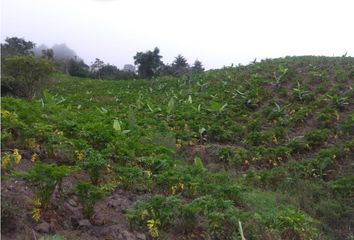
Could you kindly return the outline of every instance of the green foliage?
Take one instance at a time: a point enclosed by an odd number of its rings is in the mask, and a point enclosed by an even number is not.
[[[202,63],[202,62],[197,59],[196,59],[191,68],[192,72],[197,73],[205,72],[203,71],[205,70]]]
[[[174,238],[176,233],[186,234],[183,238],[240,239],[239,221],[241,221],[245,239],[345,239],[349,234],[353,209],[351,201],[353,193],[351,161],[354,149],[353,133],[352,84],[346,76],[351,76],[353,58],[288,57],[281,59],[265,60],[245,66],[230,67],[184,76],[180,78],[160,77],[153,80],[115,81],[80,79],[56,74],[59,83],[43,93],[43,97],[37,101],[27,101],[8,97],[2,98],[2,147],[5,153],[19,148],[25,163],[34,152],[42,159],[47,159],[61,164],[76,165],[83,177],[91,177],[91,183],[80,186],[81,201],[93,198],[87,205],[92,209],[102,192],[113,192],[117,188],[123,188],[122,194],[132,194],[139,199],[144,199],[126,211],[131,223],[149,233],[151,238]],[[109,66],[105,69],[108,76],[115,67]],[[297,101],[289,98],[292,93]],[[157,68],[155,74],[159,74],[161,69]]]
[[[38,240],[65,240],[66,238],[60,235],[50,235],[42,237]]]
[[[51,197],[57,185],[61,183],[62,179],[70,174],[74,169],[70,167],[66,166],[58,166],[54,164],[46,164],[41,162],[37,162],[34,167],[27,171],[23,173],[18,173],[16,174],[28,181],[36,188],[36,195],[45,209],[49,207]]]
[[[24,40],[26,39],[15,37],[10,37],[12,38],[7,37],[4,44],[1,44],[1,53],[2,57],[14,56],[19,55],[33,55],[33,51],[32,51],[35,46],[34,42],[28,41]]]
[[[151,179],[150,177],[152,173],[149,171],[144,171],[142,168],[133,166],[123,166],[117,165],[113,167],[116,174],[116,178],[122,188],[132,191],[133,190],[139,191],[148,190],[151,185]]]
[[[103,155],[98,152],[98,151],[91,149],[87,149],[85,153],[85,159],[79,162],[79,166],[86,171],[90,177],[92,183],[96,185],[98,184],[101,176],[101,172],[108,162]]]
[[[53,71],[53,67],[50,61],[40,58],[36,58],[29,56],[14,56],[3,59],[5,60],[2,63],[2,87],[6,88],[9,92],[16,96],[31,99],[36,93],[40,93],[43,88],[49,83],[49,78]]]
[[[296,99],[300,101],[303,101],[308,94],[309,94],[309,91],[305,90],[303,86],[303,84],[302,86],[298,80],[297,85],[294,89],[293,87],[293,94]]]
[[[68,63],[68,72],[71,76],[82,77],[87,77],[89,74],[89,66],[85,64],[82,60],[70,59]]]
[[[328,137],[328,131],[324,130],[314,130],[316,131],[307,132],[304,137],[311,148],[312,147],[317,147],[321,145],[325,142]]]
[[[271,224],[275,228],[280,229],[282,238],[290,238],[288,237],[296,238],[294,237],[301,238],[306,238],[318,235],[316,229],[309,227],[314,224],[313,220],[302,213],[291,209],[285,209],[287,210],[280,211],[274,218]]]
[[[181,76],[189,72],[189,64],[187,62],[186,58],[181,55],[178,55],[172,63],[172,71],[174,76]]]
[[[158,70],[161,66],[162,65],[162,61],[161,60],[162,56],[159,55],[160,50],[156,47],[153,51],[141,52],[136,52],[138,53],[134,56],[135,64],[138,65],[138,72],[140,77],[145,78],[151,78],[157,74]]]
[[[94,212],[94,207],[97,202],[105,195],[105,191],[102,190],[102,189],[87,182],[80,182],[75,186],[74,191],[77,195],[83,207],[83,213],[85,217],[90,218],[91,218]]]
[[[181,205],[181,201],[174,196],[166,197],[157,195],[150,198],[144,201],[137,201],[134,205],[132,209],[127,210],[126,215],[129,220],[130,221],[135,224],[146,226],[148,221],[151,220],[159,221],[161,229],[166,229],[171,226],[177,217],[177,213]]]

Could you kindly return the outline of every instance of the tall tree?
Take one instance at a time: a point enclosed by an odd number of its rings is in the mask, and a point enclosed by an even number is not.
[[[172,68],[173,72],[174,75],[179,76],[183,75],[189,72],[189,65],[186,58],[179,54],[175,59],[172,64]]]
[[[138,53],[134,56],[135,64],[136,65],[138,65],[138,75],[144,78],[150,78],[154,76],[158,73],[159,68],[164,64],[161,60],[162,56],[159,55],[159,51],[160,52],[159,48],[155,47],[156,48],[152,51],[142,52],[136,52]]]
[[[1,44],[1,53],[3,57],[18,55],[33,55],[33,48],[35,47],[35,43],[34,43],[30,41],[26,41],[25,39],[16,37],[10,37],[12,38],[7,37],[4,44]]]
[[[104,67],[104,62],[98,58],[96,58],[94,63],[92,63],[91,68],[91,73],[92,73],[98,77],[100,80],[101,78],[101,76],[100,69]]]
[[[116,78],[118,74],[119,70],[116,66],[110,64],[106,64],[100,68],[97,72],[98,76],[103,78],[104,79],[108,79],[112,80]]]
[[[43,57],[49,60],[53,60],[54,58],[54,53],[53,49],[43,49],[42,52],[42,57]]]
[[[89,74],[89,66],[85,64],[82,60],[78,60],[70,59],[68,63],[68,71],[71,76],[83,77],[87,77]]]
[[[129,64],[125,64],[123,68],[123,71],[130,72],[136,73],[135,72],[136,70],[134,65]]]
[[[203,72],[205,70],[202,64],[202,62],[197,59],[196,59],[192,67],[192,72],[197,72],[195,73],[199,72]]]

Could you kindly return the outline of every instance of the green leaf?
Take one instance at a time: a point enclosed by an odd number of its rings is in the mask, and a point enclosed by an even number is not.
[[[168,103],[167,112],[169,114],[170,114],[174,111],[175,105],[175,101],[173,97],[172,96]]]
[[[201,158],[197,157],[194,158],[194,163],[195,167],[196,167],[201,170],[204,170],[204,166],[202,161]]]
[[[115,119],[113,123],[113,128],[117,131],[121,132],[122,130],[121,125],[119,120]]]

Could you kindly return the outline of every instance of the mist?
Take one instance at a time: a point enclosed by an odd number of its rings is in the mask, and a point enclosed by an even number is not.
[[[354,56],[354,34],[352,30],[354,16],[351,12],[354,2],[347,0],[338,2],[330,1],[279,1],[275,0],[265,1],[256,0],[246,1],[182,1],[97,0],[54,1],[36,0],[2,0],[1,42],[7,37],[22,37],[39,45],[53,46],[59,43],[65,43],[67,47],[89,64],[97,58],[122,68],[126,64],[134,64],[133,57],[136,52],[150,50],[157,46],[161,51],[164,63],[171,63],[178,54],[184,55],[190,64],[196,59],[201,60],[207,69],[221,67],[232,64],[246,64],[255,59],[271,58],[298,55],[311,55],[340,56],[347,52],[348,56]]]

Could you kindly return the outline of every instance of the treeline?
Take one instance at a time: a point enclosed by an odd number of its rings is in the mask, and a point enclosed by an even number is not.
[[[11,38],[6,38],[5,43],[1,45],[2,58],[20,55],[23,56],[28,56],[46,59],[52,63],[55,70],[59,72],[73,76],[81,77],[85,77],[97,79],[122,80],[141,78],[151,78],[157,76],[174,76],[178,77],[187,74],[204,71],[203,65],[197,58],[191,67],[186,58],[181,55],[178,55],[171,64],[166,64],[162,61],[162,57],[160,54],[160,50],[156,47],[153,51],[139,52],[133,57],[135,66],[127,63],[122,70],[115,65],[104,62],[97,57],[94,62],[89,65],[76,55],[74,51],[68,48],[65,44],[55,45],[51,48],[41,45],[38,47],[31,41],[27,41],[22,38],[13,37]]]
[[[180,76],[193,73],[204,72],[203,64],[197,59],[191,67],[184,56],[178,55],[170,65],[163,63],[160,51],[157,47],[153,51],[139,52],[133,57],[135,66],[127,63],[122,70],[114,65],[104,62],[98,58],[89,66],[70,49],[64,44],[56,45],[52,48],[47,48],[42,46],[36,47],[36,44],[31,41],[26,41],[24,38],[13,37],[5,39],[5,43],[1,44],[1,92],[3,96],[8,94],[30,99],[42,91],[45,86],[50,83],[50,76],[55,72],[59,72],[73,76],[98,79],[119,80],[124,80],[142,78],[150,78],[158,76]]]

